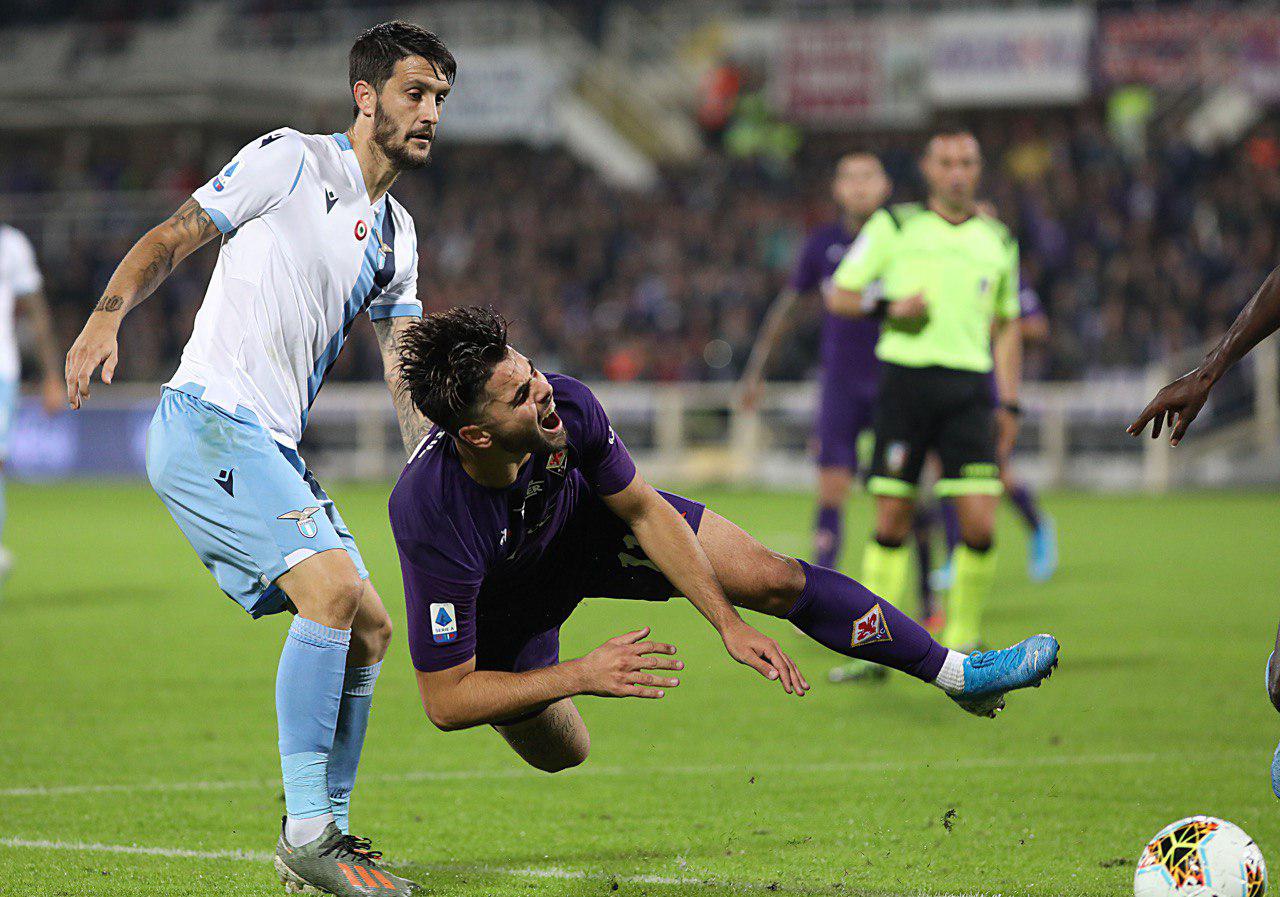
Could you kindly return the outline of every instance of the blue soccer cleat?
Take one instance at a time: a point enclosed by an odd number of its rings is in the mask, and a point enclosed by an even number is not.
[[[1034,582],[1046,582],[1053,576],[1058,566],[1058,546],[1056,528],[1053,520],[1047,515],[1042,515],[1039,526],[1031,534],[1029,545],[1028,564],[1028,574]]]
[[[1058,662],[1059,644],[1055,638],[1041,633],[1006,649],[968,654],[963,664],[965,685],[962,692],[950,695],[953,700],[968,712],[985,717],[993,717],[1005,706],[1004,695],[1009,691],[1029,687],[1037,687],[1050,676]]]

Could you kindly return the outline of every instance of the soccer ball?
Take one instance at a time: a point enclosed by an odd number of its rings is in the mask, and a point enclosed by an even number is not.
[[[1146,846],[1139,860],[1134,881],[1134,897],[1261,897],[1265,894],[1267,877],[1265,863],[1258,847],[1242,829],[1227,821],[1199,814],[1165,826]]]

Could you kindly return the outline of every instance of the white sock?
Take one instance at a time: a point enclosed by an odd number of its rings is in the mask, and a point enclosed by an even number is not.
[[[963,663],[968,655],[952,650],[948,650],[946,658],[937,676],[932,683],[949,694],[956,694],[962,692],[964,688],[964,676]]]
[[[325,813],[319,816],[301,819],[290,816],[286,817],[285,830],[286,840],[292,845],[296,847],[302,846],[318,838],[334,819],[333,813]]]

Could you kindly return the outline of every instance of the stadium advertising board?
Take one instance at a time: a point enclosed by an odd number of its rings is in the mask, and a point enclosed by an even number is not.
[[[1104,80],[1114,84],[1140,82],[1169,88],[1188,84],[1230,84],[1245,87],[1263,99],[1280,99],[1280,12],[1261,10],[1207,11],[1186,8],[1174,11],[1152,11],[1107,15],[1101,22],[1098,53],[1099,71]]]
[[[968,12],[938,15],[930,21],[928,73],[928,96],[937,105],[986,105],[1039,102],[1076,102],[1087,96],[1090,86],[1089,50],[1095,23],[1093,11],[1083,8]]]
[[[816,22],[793,22],[782,27],[772,86],[776,102],[788,117],[816,129],[833,128],[859,124],[912,124],[922,121],[927,111],[923,81],[926,58],[925,24],[920,20],[906,17],[885,17]]]
[[[448,101],[448,111],[445,126],[450,137],[473,140],[519,139],[539,144],[554,139],[559,133],[554,107],[554,100],[566,77],[565,72],[549,58],[546,52],[533,46],[517,46],[503,49],[468,49],[459,53],[459,68],[465,72]]]

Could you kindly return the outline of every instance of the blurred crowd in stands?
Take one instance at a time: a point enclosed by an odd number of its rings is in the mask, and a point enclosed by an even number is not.
[[[733,380],[741,370],[763,312],[782,284],[806,228],[831,217],[828,181],[834,159],[844,150],[868,148],[879,152],[896,184],[895,201],[920,198],[915,169],[920,133],[810,138],[785,171],[710,153],[693,169],[664,173],[659,189],[639,196],[612,187],[560,150],[449,144],[447,121],[432,166],[402,178],[393,192],[416,216],[420,245],[420,292],[429,308],[492,303],[514,320],[515,339],[541,366],[591,378],[622,380]],[[1152,134],[1138,150],[1111,137],[1094,109],[978,117],[975,128],[988,160],[984,191],[1021,240],[1025,282],[1038,291],[1051,321],[1049,343],[1032,353],[1029,374],[1047,379],[1114,375],[1190,347],[1221,331],[1276,262],[1280,201],[1280,133],[1275,120],[1263,120],[1239,145],[1206,155],[1172,132]],[[0,216],[7,199],[40,205],[42,190],[162,190],[170,208],[211,172],[210,140],[194,136],[123,140],[91,136],[71,155],[30,145],[0,147]],[[105,201],[96,228],[31,234],[41,252],[62,341],[69,345],[121,255],[159,213],[154,205],[143,214],[114,199]],[[152,300],[130,315],[118,378],[161,379],[170,375],[217,255],[210,247],[184,263]],[[817,301],[808,304],[772,371],[774,378],[802,379],[813,371],[818,318]],[[333,373],[342,378],[377,378],[380,363],[369,327],[361,324]]]

